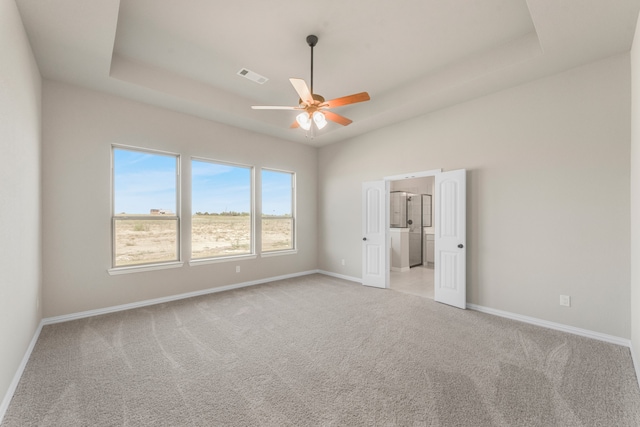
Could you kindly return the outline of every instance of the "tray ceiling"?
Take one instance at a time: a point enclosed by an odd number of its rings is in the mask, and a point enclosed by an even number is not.
[[[75,84],[292,141],[319,146],[344,140],[403,120],[629,50],[632,43],[640,0],[556,0],[407,0],[394,2],[269,0],[250,0],[239,2],[200,0],[102,0],[94,3],[83,0],[16,0],[43,77]],[[320,37],[314,52],[314,91],[328,99],[367,90],[372,101],[335,109],[355,121],[345,128],[332,123],[311,139],[300,129],[289,129],[296,112],[252,110],[251,105],[297,105],[297,96],[287,79],[294,76],[309,81],[309,49],[304,38],[311,33]],[[270,79],[261,85],[236,74],[243,67]]]

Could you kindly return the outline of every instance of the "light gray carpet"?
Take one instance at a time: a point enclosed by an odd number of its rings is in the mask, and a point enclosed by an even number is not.
[[[628,348],[617,346],[467,310],[454,309],[423,298],[388,290],[374,289],[321,275],[314,275],[44,327],[3,422],[2,426],[321,426],[640,426],[640,396]]]

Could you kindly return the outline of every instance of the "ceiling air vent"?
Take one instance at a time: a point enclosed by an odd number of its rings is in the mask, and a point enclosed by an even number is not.
[[[255,82],[259,84],[263,84],[268,81],[268,78],[267,78],[249,70],[245,68],[239,70],[237,74]]]

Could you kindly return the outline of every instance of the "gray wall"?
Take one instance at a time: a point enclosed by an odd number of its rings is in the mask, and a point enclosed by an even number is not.
[[[630,85],[629,54],[624,54],[403,122],[342,143],[321,147],[319,155],[319,269],[361,278],[361,182],[409,172],[462,169],[468,169],[467,223],[468,249],[467,302],[625,338],[630,338],[630,236],[629,167],[630,113]],[[572,308],[559,307],[559,294],[572,296]]]
[[[1,161],[0,174],[0,234],[2,241],[0,248],[0,400],[5,397],[7,391],[41,319],[39,306],[41,276],[40,173],[41,79],[14,0],[0,0],[0,157]]]
[[[315,148],[263,136],[220,124],[61,83],[45,81],[43,88],[43,282],[44,316],[48,317],[107,307],[310,270],[317,269],[316,231],[317,169],[317,153]],[[185,265],[180,268],[113,276],[107,273],[111,261],[110,160],[112,143],[125,144],[182,154],[182,230],[190,230],[190,157],[195,156],[249,165],[294,171],[297,175],[298,254],[194,266]],[[187,233],[183,237],[183,258],[187,261],[190,251]],[[235,265],[241,265],[241,273],[235,273]]]
[[[640,223],[640,24],[637,28],[631,54],[632,116],[631,129],[631,253],[631,304],[631,320],[632,344],[636,354],[640,349]],[[636,366],[636,372],[640,374],[640,366]],[[635,362],[640,362],[637,358]]]

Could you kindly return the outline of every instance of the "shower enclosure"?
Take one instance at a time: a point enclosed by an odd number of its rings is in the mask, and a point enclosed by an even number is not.
[[[431,226],[430,222],[431,218],[431,195],[421,195],[403,191],[392,191],[390,194],[390,226],[393,228],[409,228],[409,263],[410,267],[417,266],[423,264],[423,226]],[[428,209],[428,215],[425,215],[424,209]],[[423,222],[428,220],[429,224]]]

